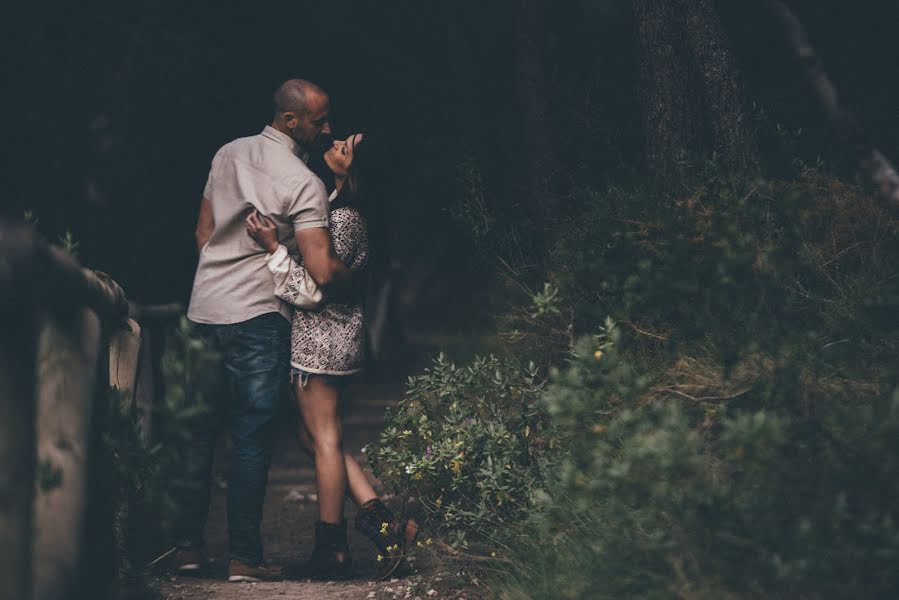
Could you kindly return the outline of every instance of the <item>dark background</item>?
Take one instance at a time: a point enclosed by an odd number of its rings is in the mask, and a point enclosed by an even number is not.
[[[376,148],[380,181],[374,226],[380,234],[380,268],[421,273],[419,279],[435,290],[453,289],[440,281],[465,278],[483,262],[466,228],[451,216],[453,206],[468,192],[459,165],[474,165],[483,178],[486,201],[500,219],[527,208],[525,138],[529,125],[516,90],[520,2],[331,2],[109,2],[37,2],[6,9],[8,127],[5,146],[3,215],[18,220],[28,208],[39,218],[39,227],[52,241],[69,229],[80,243],[79,256],[86,265],[109,272],[133,299],[144,302],[187,301],[196,260],[192,231],[210,160],[218,147],[234,138],[258,133],[271,118],[271,93],[284,79],[299,76],[318,82],[331,94],[334,133],[365,131]],[[635,29],[628,1],[567,1],[548,4],[545,19],[528,33],[538,38],[545,57],[550,127],[557,141],[555,163],[563,180],[596,186],[639,171],[641,140]],[[890,159],[899,159],[899,44],[894,40],[899,11],[896,2],[804,0],[790,3],[803,22],[842,96]],[[800,135],[804,153],[821,155],[840,169],[843,157],[812,104],[771,24],[749,2],[721,2],[719,7],[746,84],[747,102],[763,107],[768,119],[759,122],[762,137],[779,125]]]

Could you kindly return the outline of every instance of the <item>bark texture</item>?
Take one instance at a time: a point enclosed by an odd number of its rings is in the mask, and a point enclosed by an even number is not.
[[[683,43],[681,20],[677,12],[676,3],[670,0],[634,0],[633,7],[637,28],[640,60],[641,92],[644,108],[644,144],[646,160],[652,170],[661,174],[666,173],[674,162],[682,158],[689,152],[697,150],[700,144],[701,122],[698,106],[694,98],[696,84],[692,80],[688,51]]]
[[[58,481],[40,483],[34,509],[33,588],[34,597],[43,600],[67,599],[80,583],[88,498],[88,462],[91,422],[101,335],[100,321],[92,310],[82,308],[62,318],[46,318],[42,320],[38,346],[37,425],[37,448],[39,460],[58,475]]]
[[[640,58],[642,96],[644,107],[645,155],[650,170],[662,176],[670,174],[674,165],[682,158],[692,153],[716,152],[726,165],[735,168],[753,167],[756,163],[756,155],[744,108],[739,73],[720,19],[711,0],[633,0]]]
[[[531,233],[536,247],[542,250],[544,225],[553,215],[553,197],[550,191],[550,180],[556,168],[557,144],[550,118],[549,73],[545,58],[547,53],[545,48],[547,8],[546,0],[524,0],[518,4],[517,19],[517,64],[516,91],[524,120],[522,125],[527,205],[534,227]]]
[[[716,12],[711,0],[681,0],[680,11],[684,18],[685,33],[691,56],[698,70],[705,107],[707,134],[711,135],[711,146],[726,162],[728,166],[739,169],[756,165],[756,153],[743,104],[743,95],[738,70],[720,19]]]

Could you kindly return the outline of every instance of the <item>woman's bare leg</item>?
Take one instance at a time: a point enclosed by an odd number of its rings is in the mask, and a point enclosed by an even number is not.
[[[359,506],[377,497],[376,493],[364,472],[361,466],[349,452],[344,451],[344,456],[349,492],[354,502]],[[301,418],[298,427],[298,440],[301,447],[314,460],[315,454],[311,435]]]
[[[314,455],[316,484],[319,498],[319,520],[326,523],[338,524],[343,521],[345,496],[347,488],[347,470],[342,445],[342,428],[338,413],[339,392],[337,388],[328,384],[326,378],[311,376],[303,386],[300,378],[296,381],[295,390],[302,417],[311,439]]]

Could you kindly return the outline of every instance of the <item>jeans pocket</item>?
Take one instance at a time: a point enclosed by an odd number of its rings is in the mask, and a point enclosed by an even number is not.
[[[275,368],[284,363],[289,348],[287,339],[283,332],[289,328],[286,321],[281,315],[269,313],[242,323],[237,324],[232,327],[228,341],[230,361],[235,369],[244,372],[258,372]]]
[[[233,382],[234,400],[238,405],[256,410],[273,410],[277,405],[280,386],[287,377],[289,324],[281,315],[270,313],[233,326],[228,337],[228,370]]]

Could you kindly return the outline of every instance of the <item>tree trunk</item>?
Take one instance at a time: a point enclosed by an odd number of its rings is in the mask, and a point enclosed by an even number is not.
[[[811,44],[801,23],[787,6],[778,0],[766,0],[765,6],[774,19],[776,24],[784,33],[798,63],[801,73],[829,124],[846,150],[852,153],[856,160],[860,172],[881,198],[891,205],[893,209],[899,208],[899,175],[894,167],[873,143],[854,115],[842,105],[835,87],[827,75],[820,59]]]
[[[683,26],[675,2],[668,0],[633,0],[634,15],[636,20],[640,61],[641,91],[644,108],[644,149],[646,161],[651,171],[663,176],[669,173],[674,164],[691,152],[698,150],[701,131],[701,122],[696,97],[696,86],[690,66],[690,57],[682,41]]]
[[[685,20],[686,39],[701,80],[707,126],[707,134],[711,134],[711,146],[724,161],[727,166],[736,169],[753,168],[757,163],[756,152],[744,110],[742,91],[737,68],[719,17],[710,0],[680,0],[682,14]]]
[[[543,43],[546,38],[546,5],[544,0],[525,0],[517,6],[517,93],[523,117],[522,126],[527,209],[532,223],[534,247],[538,253],[542,250],[544,225],[553,213],[550,179],[556,167],[557,145],[550,119],[548,83],[549,75],[545,61],[546,51]]]
[[[751,132],[747,126],[738,71],[719,17],[710,0],[633,0],[640,58],[642,95],[644,107],[645,157],[650,170],[663,177],[671,175],[677,162],[690,154],[716,152],[726,166],[739,169],[755,166],[756,158]]]

